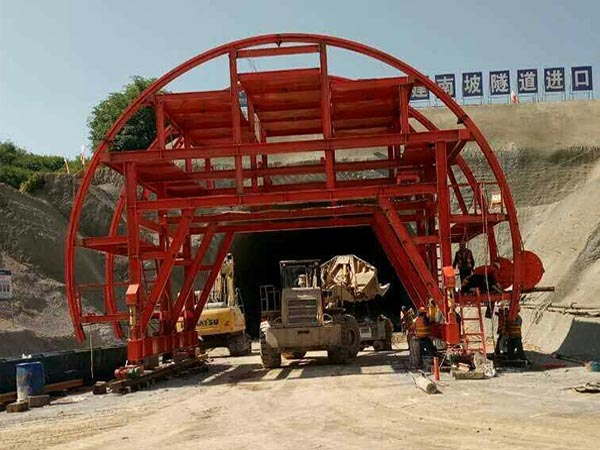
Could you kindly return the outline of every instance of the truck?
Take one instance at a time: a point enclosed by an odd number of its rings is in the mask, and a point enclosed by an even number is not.
[[[326,304],[321,284],[320,260],[280,260],[280,272],[281,292],[276,291],[274,286],[261,286],[262,321],[260,327],[260,351],[262,363],[265,368],[276,368],[281,366],[282,356],[289,360],[303,358],[307,351],[325,350],[331,364],[342,364],[357,354],[360,346],[359,327],[353,316],[344,313],[343,309],[333,305]]]
[[[246,330],[246,324],[240,292],[235,286],[234,279],[234,260],[232,254],[227,254],[225,258],[220,272],[210,292],[196,329],[199,335],[201,348],[205,351],[212,348],[227,347],[231,356],[245,356],[251,354],[251,339]],[[198,298],[202,291],[195,291],[194,295]]]

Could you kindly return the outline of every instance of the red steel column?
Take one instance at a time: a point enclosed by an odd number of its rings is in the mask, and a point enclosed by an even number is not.
[[[401,85],[399,89],[399,113],[400,133],[410,133],[409,114],[409,109],[410,91],[408,85]]]
[[[427,228],[427,234],[432,235],[436,232],[436,211],[437,207],[436,203],[432,201],[425,209],[426,222]],[[438,248],[438,244],[433,245],[429,245],[428,249],[429,267],[432,274],[436,279],[439,279],[438,272],[438,256],[437,252]],[[423,173],[424,181],[429,182],[433,182],[435,179],[435,166],[429,165],[424,168]]]
[[[450,234],[450,209],[448,183],[448,171],[446,145],[445,141],[437,141],[435,145],[436,176],[437,186],[437,195],[440,247],[441,263],[442,267],[446,267],[452,265],[452,260]]]
[[[261,157],[261,166],[264,170],[268,168],[268,155],[266,154],[262,154]],[[271,185],[271,178],[268,176],[263,175],[263,189]],[[264,144],[265,143],[267,142],[267,138],[265,130],[264,131],[261,126],[260,135],[260,142]]]
[[[388,146],[387,151],[387,158],[389,162],[394,161],[394,146]],[[396,174],[395,168],[391,167],[390,167],[388,171],[388,175],[390,179],[391,180],[395,180]]]
[[[140,271],[141,267],[140,256],[140,248],[138,216],[136,207],[137,195],[137,175],[135,163],[127,163],[125,166],[125,175],[124,173],[128,240],[128,264],[129,286],[134,288],[137,292],[136,298],[127,297],[127,302],[130,309],[130,340],[136,340],[141,338],[140,317],[141,304],[140,289]]]
[[[254,155],[250,155],[250,167],[253,172],[252,173],[251,181],[252,185],[252,191],[257,193],[258,185],[258,178],[255,171],[257,170],[257,155],[253,154]],[[250,130],[253,137],[253,141],[256,141],[255,119],[254,116],[254,107],[248,98],[247,102],[248,114],[248,118]]]
[[[171,277],[169,277],[167,281],[165,289],[159,299],[159,303],[161,315],[160,318],[160,327],[161,335],[165,333],[170,317]],[[169,244],[169,238],[167,218],[168,212],[167,210],[158,210],[158,222],[161,229],[159,233],[159,245],[162,251],[167,253]],[[160,188],[158,198],[166,198],[166,191],[163,184]],[[156,273],[158,274],[163,264],[162,260],[155,261],[156,269]]]
[[[192,162],[191,158],[186,158],[185,161],[185,168],[186,172],[192,172],[193,169]],[[190,136],[184,135],[183,138],[183,144],[184,148],[191,148],[191,143],[189,137]]]
[[[204,171],[209,173],[212,169],[211,162],[211,158],[204,158]],[[213,180],[207,178],[206,183],[206,189],[212,189],[213,187]]]
[[[320,70],[321,92],[321,113],[323,137],[327,142],[332,136],[332,127],[330,105],[330,90],[328,74],[326,46],[320,43]],[[331,189],[335,188],[336,179],[335,168],[335,149],[329,148],[329,144],[325,151],[325,161],[326,183],[327,189]]]
[[[155,116],[157,135],[157,144],[161,158],[164,154],[166,143],[165,136],[164,105],[161,98],[156,98],[155,103]]]
[[[238,145],[241,144],[241,114],[239,100],[239,92],[237,72],[237,60],[235,52],[231,51],[229,55],[230,85],[231,102],[232,124],[232,134],[233,142]],[[241,155],[236,155],[235,158],[236,188],[237,194],[243,194],[243,161]]]

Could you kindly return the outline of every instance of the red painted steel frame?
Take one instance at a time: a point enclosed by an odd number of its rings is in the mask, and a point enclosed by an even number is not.
[[[253,37],[217,47],[191,59],[161,77],[137,98],[114,124],[96,150],[77,191],[67,233],[65,267],[67,298],[77,339],[84,340],[83,323],[111,323],[118,338],[128,331],[130,361],[197,345],[195,327],[235,233],[359,226],[371,226],[415,306],[425,306],[431,298],[444,314],[445,322],[438,337],[457,345],[458,326],[448,305],[438,271],[452,262],[452,243],[485,235],[492,260],[498,256],[495,225],[507,221],[512,245],[512,290],[504,295],[511,300],[511,314],[515,316],[522,288],[522,243],[514,204],[502,170],[483,134],[458,104],[423,74],[392,56],[362,44],[328,36],[304,34],[281,34]],[[100,166],[107,166],[123,175],[124,187],[106,236],[78,238],[81,212],[94,175]],[[104,315],[83,315],[81,302],[87,286],[76,282],[76,245],[105,253]],[[401,72],[395,77],[354,81],[329,74],[329,49],[348,50],[382,62]],[[190,70],[220,56],[228,59],[227,90],[206,92],[162,93],[168,84]],[[153,107],[156,118],[156,138],[149,148],[123,152],[109,151],[117,134],[140,107]],[[460,128],[441,130],[409,104],[412,86],[426,86],[456,117]],[[238,73],[239,58],[278,57],[305,54],[318,55],[318,68]],[[479,180],[460,153],[468,142],[483,153],[494,180]],[[483,182],[492,181],[502,196],[502,212],[490,211]],[[129,277],[125,283],[115,282],[116,255],[127,257]],[[281,156],[292,157],[298,153],[317,155],[310,163],[281,163]],[[176,269],[183,270],[183,282],[179,293],[173,293],[172,275]],[[127,310],[118,309],[116,287],[125,285]],[[238,98],[242,90],[246,95],[248,108],[242,109]],[[198,285],[198,272],[206,271],[205,282]],[[193,294],[196,285],[203,290],[199,298]],[[271,156],[279,157],[279,164],[272,164]],[[373,160],[376,152],[386,157]],[[119,227],[125,218],[125,232]]]

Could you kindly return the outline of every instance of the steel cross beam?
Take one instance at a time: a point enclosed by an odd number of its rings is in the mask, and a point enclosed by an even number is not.
[[[228,195],[197,197],[187,197],[171,198],[143,201],[138,202],[137,207],[138,211],[149,211],[161,209],[176,209],[212,207],[239,206],[256,206],[281,204],[323,202],[349,200],[375,199],[380,195],[384,195],[397,197],[402,196],[409,196],[417,194],[436,194],[436,183],[420,183],[415,184],[380,186],[337,188],[331,190],[323,189],[310,189],[303,191],[265,193],[259,194]]]
[[[195,159],[209,157],[227,157],[261,155],[272,155],[290,153],[321,152],[326,149],[347,150],[375,147],[386,147],[390,145],[412,145],[433,144],[437,141],[446,141],[453,142],[471,139],[469,131],[464,129],[425,131],[405,133],[394,133],[345,137],[335,137],[328,139],[318,139],[302,141],[228,144],[172,149],[162,149],[135,150],[123,152],[111,152],[102,156],[102,162],[114,165],[132,162],[149,163],[164,159],[171,160]]]
[[[227,212],[195,215],[193,219],[192,223],[208,223],[216,222],[223,224],[230,222],[244,222],[268,220],[302,219],[317,218],[328,218],[355,215],[372,214],[378,207],[376,203],[360,203],[354,204],[323,207],[306,207],[287,209],[256,210],[248,211],[244,210]],[[431,202],[428,200],[419,200],[415,201],[404,201],[395,205],[396,209],[401,211],[423,210]],[[168,217],[167,223],[178,223],[178,217]]]

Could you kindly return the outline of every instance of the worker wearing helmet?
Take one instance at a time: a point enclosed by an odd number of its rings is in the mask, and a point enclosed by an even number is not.
[[[402,306],[400,314],[400,320],[401,328],[405,335],[410,334],[414,327],[414,322],[415,316],[414,312],[412,308],[407,308],[406,306]]]
[[[521,328],[522,324],[522,318],[518,313],[514,320],[507,319],[508,348],[508,358],[511,360],[524,360],[526,359],[523,348]]]
[[[429,338],[430,334],[430,321],[427,315],[427,311],[425,307],[420,307],[419,312],[414,322],[415,324],[415,334],[417,338]]]
[[[420,307],[418,314],[414,321],[415,337],[419,340],[420,354],[422,356],[433,356],[436,351],[430,336],[430,319],[427,314],[427,309],[424,307]]]
[[[459,249],[456,253],[454,259],[452,267],[459,270],[461,282],[472,274],[475,264],[473,255],[470,249],[468,249],[466,245],[466,240],[462,239],[459,245]]]
[[[461,293],[471,293],[477,290],[480,292],[502,293],[503,289],[499,282],[499,277],[501,266],[499,262],[495,261],[493,264],[480,266],[473,270],[471,274],[462,280],[461,287]]]

